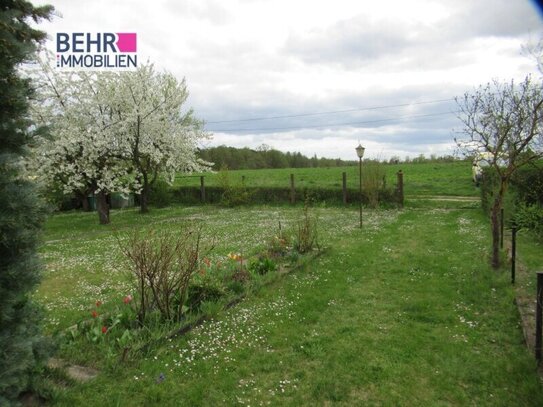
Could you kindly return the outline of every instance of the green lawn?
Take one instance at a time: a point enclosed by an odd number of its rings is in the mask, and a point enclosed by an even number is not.
[[[184,336],[152,346],[138,358],[122,363],[108,361],[104,355],[65,353],[68,357],[100,369],[99,377],[86,384],[74,384],[56,392],[56,405],[168,405],[252,405],[413,405],[542,406],[543,392],[532,356],[523,345],[508,272],[495,272],[487,266],[489,239],[485,218],[475,209],[412,208],[401,211],[364,211],[364,229],[359,229],[356,209],[320,208],[321,239],[329,249],[304,268],[288,274]],[[279,221],[287,228],[300,214],[300,207],[262,207],[223,209],[208,206],[165,208],[142,217],[132,210],[113,212],[113,226],[96,227],[95,214],[70,213],[53,216],[48,222],[41,252],[47,265],[45,280],[35,296],[49,309],[48,330],[67,326],[88,313],[97,299],[107,303],[117,301],[130,290],[123,278],[121,259],[111,234],[114,227],[122,232],[138,225],[160,229],[176,229],[188,222],[200,222],[217,240],[214,258],[222,258],[230,251],[255,253],[274,232]]]
[[[420,195],[479,196],[479,190],[473,186],[471,179],[471,163],[467,161],[458,161],[450,163],[392,164],[381,164],[385,171],[388,185],[396,185],[396,174],[400,169],[404,174],[405,194],[409,196]],[[230,171],[230,177],[233,182],[241,183],[242,177],[245,176],[245,185],[249,187],[283,187],[288,188],[290,184],[290,174],[294,174],[296,187],[342,189],[342,173],[347,172],[347,187],[353,189],[357,189],[359,184],[359,169],[356,165],[351,167],[333,168],[272,169],[250,170],[242,170]],[[205,182],[207,186],[217,186],[217,174],[196,174],[192,176],[177,175],[173,186],[193,186],[197,189],[200,185],[199,175],[205,175]]]

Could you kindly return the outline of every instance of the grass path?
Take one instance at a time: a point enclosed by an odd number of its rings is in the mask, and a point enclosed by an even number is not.
[[[535,363],[523,345],[518,317],[507,275],[496,273],[488,268],[485,253],[488,246],[487,229],[478,210],[405,210],[379,228],[348,231],[330,242],[331,249],[308,269],[293,274],[184,337],[150,353],[140,362],[107,370],[94,381],[62,392],[58,400],[60,405],[109,405],[210,405],[346,405],[417,406],[421,405],[532,406],[543,405],[543,391],[535,370]],[[368,225],[372,225],[372,217],[381,215],[369,213]]]

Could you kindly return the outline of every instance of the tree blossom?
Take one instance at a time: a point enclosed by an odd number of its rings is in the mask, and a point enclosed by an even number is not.
[[[146,211],[151,186],[162,173],[171,181],[177,171],[198,171],[207,168],[206,164],[195,156],[198,141],[209,137],[202,129],[202,122],[194,118],[192,109],[182,113],[181,109],[188,96],[185,80],[179,81],[170,73],[157,73],[152,64],[142,65],[136,72],[100,73],[88,72],[65,72],[54,70],[45,60],[34,75],[38,85],[38,97],[34,107],[34,114],[38,123],[50,126],[53,140],[42,140],[37,150],[35,168],[49,185],[53,183],[60,184],[64,193],[74,193],[83,199],[89,194],[97,194],[97,205],[101,223],[109,223],[109,210],[105,196],[111,192],[130,193],[142,193],[142,211]]]
[[[109,104],[113,112],[113,117],[117,122],[115,132],[122,147],[123,155],[127,157],[141,186],[141,210],[146,213],[150,188],[161,173],[169,182],[173,181],[176,172],[187,172],[206,170],[208,164],[198,159],[195,154],[198,142],[209,137],[202,129],[202,122],[194,117],[192,109],[182,111],[188,95],[185,79],[178,81],[172,74],[165,72],[156,72],[152,64],[142,65],[137,71],[123,73],[114,81],[109,82],[107,92]]]

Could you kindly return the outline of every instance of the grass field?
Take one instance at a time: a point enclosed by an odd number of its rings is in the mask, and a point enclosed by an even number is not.
[[[98,377],[85,384],[71,383],[55,392],[55,405],[142,405],[206,405],[442,405],[543,405],[543,392],[532,357],[523,343],[508,273],[492,271],[488,266],[489,233],[485,219],[478,209],[409,208],[402,211],[364,211],[364,229],[358,229],[358,211],[347,208],[319,208],[321,240],[328,250],[303,268],[275,280],[244,301],[182,337],[156,343],[140,355],[120,364],[118,356],[93,354],[92,349],[60,350],[60,356],[100,370]],[[48,309],[48,332],[67,327],[88,314],[97,300],[103,301],[105,309],[128,293],[129,288],[124,277],[122,261],[113,236],[114,229],[121,233],[136,227],[173,230],[189,223],[200,223],[217,242],[212,259],[221,259],[230,251],[254,254],[276,230],[279,220],[287,228],[300,216],[300,207],[256,207],[229,209],[206,206],[156,209],[144,217],[133,210],[113,211],[113,226],[98,227],[93,213],[68,213],[52,216],[47,225],[41,252],[47,266],[45,278],[35,297]]]
[[[410,196],[439,195],[452,196],[478,196],[479,190],[473,186],[471,179],[471,163],[467,161],[458,161],[450,163],[381,164],[386,173],[387,185],[396,185],[396,174],[400,169],[404,173],[405,195]],[[290,174],[294,174],[296,187],[342,189],[342,173],[347,172],[347,187],[353,189],[357,189],[359,184],[359,169],[356,165],[352,167],[326,168],[243,170],[230,171],[229,175],[233,182],[240,184],[243,176],[245,177],[245,185],[249,187],[283,187],[288,188],[290,184]],[[196,174],[192,176],[179,176],[175,179],[174,186],[193,186],[197,189],[200,185],[199,175],[205,175],[205,183],[209,186],[218,186],[217,174]]]

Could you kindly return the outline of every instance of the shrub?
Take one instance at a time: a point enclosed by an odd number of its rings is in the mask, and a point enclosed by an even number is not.
[[[173,194],[170,185],[165,181],[159,178],[151,187],[149,198],[149,203],[157,207],[165,207],[171,205],[173,198]]]
[[[267,254],[271,257],[280,257],[284,256],[288,253],[290,244],[290,240],[287,234],[284,233],[282,228],[281,221],[278,225],[278,230],[277,234],[268,241],[267,250]]]
[[[193,282],[189,288],[188,293],[187,305],[194,311],[200,311],[202,302],[217,302],[222,298],[232,293],[239,294],[245,291],[246,283],[250,280],[251,276],[246,267],[246,262],[241,254],[229,253],[225,261],[219,261],[212,263],[209,259],[204,258],[199,272],[194,277]]]
[[[527,167],[518,169],[511,180],[508,192],[505,197],[503,205],[505,212],[506,221],[511,222],[520,227],[533,230],[539,236],[543,236],[542,225],[541,205],[543,204],[543,169],[540,164],[533,167]],[[485,168],[483,174],[483,180],[481,184],[481,200],[483,209],[488,213],[494,197],[499,183],[496,172],[491,168]]]
[[[254,261],[253,261],[249,267],[249,270],[254,273],[261,275],[267,274],[268,272],[272,272],[277,270],[277,265],[274,260],[269,257],[265,255],[261,255]]]
[[[294,247],[298,253],[302,254],[310,252],[315,248],[319,249],[318,238],[318,217],[312,213],[310,211],[308,204],[304,204],[302,219],[298,221],[297,226],[295,230]]]
[[[206,302],[216,302],[222,298],[225,294],[224,288],[217,284],[213,284],[209,282],[205,283],[200,282],[190,285],[188,291],[187,304],[189,308],[193,311],[197,312],[201,310],[202,304]]]
[[[250,186],[229,184],[227,192],[220,186],[205,186],[205,193],[206,203],[217,203],[227,207],[249,204],[277,204],[290,202],[290,188],[286,187],[262,186],[257,188]],[[302,201],[309,196],[313,202],[324,202],[332,204],[343,204],[342,195],[342,190],[338,188],[312,186],[310,187],[298,187],[295,194],[296,202]],[[172,202],[190,204],[196,204],[201,203],[200,188],[192,186],[180,186],[173,190]],[[378,192],[378,205],[395,206],[399,200],[395,188],[385,187],[384,180],[380,180],[383,186]],[[358,188],[347,188],[347,202],[358,204],[360,195]],[[363,191],[362,198],[363,204],[370,204],[367,192]]]
[[[41,195],[46,203],[50,209],[54,211],[61,210],[69,210],[74,209],[75,205],[71,196],[64,193],[61,184],[52,182],[47,185],[42,185],[40,189]]]
[[[277,235],[279,236],[275,236],[269,241],[267,250],[268,254],[272,257],[281,257],[285,255],[288,251],[289,247],[289,240],[287,236]]]
[[[200,230],[187,229],[178,233],[170,232],[156,232],[142,236],[137,232],[133,233],[124,244],[119,238],[120,249],[128,261],[135,288],[138,319],[143,325],[147,313],[157,310],[164,320],[179,321],[181,318],[189,284],[195,273],[199,270],[200,237]]]
[[[228,260],[225,265],[225,282],[227,286],[227,289],[235,293],[235,294],[239,294],[243,292],[245,288],[245,284],[249,281],[251,277],[249,273],[246,268],[246,263],[244,257],[240,254],[234,254],[230,253],[228,256]]]
[[[511,188],[516,194],[518,201],[523,202],[529,205],[540,204],[538,205],[543,205],[543,165],[541,162],[536,165],[518,169],[511,180]]]
[[[219,172],[217,177],[218,183],[222,190],[222,194],[220,202],[222,206],[231,207],[242,205],[245,205],[249,203],[251,199],[251,195],[247,189],[246,189],[244,183],[240,186],[236,186],[232,185],[227,168],[223,167]]]
[[[250,275],[246,270],[242,271],[244,272],[236,273],[234,278],[228,283],[228,290],[237,295],[244,293],[246,284],[250,279]]]
[[[543,238],[543,208],[538,205],[530,205],[522,204],[517,206],[515,214],[513,218],[513,222],[517,227],[526,228],[532,230],[539,238]]]
[[[380,192],[386,189],[386,175],[382,164],[376,161],[371,161],[363,165],[362,172],[362,180],[363,190],[366,194],[369,206],[373,208],[377,208],[379,204]]]

